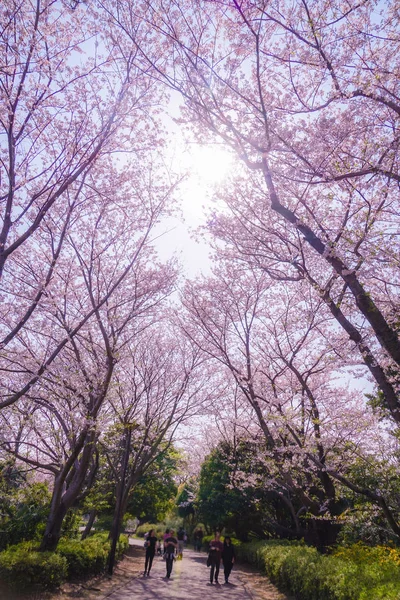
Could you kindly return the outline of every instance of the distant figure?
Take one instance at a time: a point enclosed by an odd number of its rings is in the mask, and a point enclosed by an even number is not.
[[[231,538],[228,535],[224,540],[222,555],[222,559],[224,567],[225,584],[229,584],[229,577],[231,573],[235,559],[235,552],[234,547],[232,544]]]
[[[163,536],[163,543],[164,547],[163,551],[165,555],[166,550],[166,546],[165,541],[170,535],[170,530],[171,529],[167,528],[164,535]]]
[[[211,567],[210,572],[210,584],[213,584],[214,574],[215,572],[215,582],[217,585],[219,584],[218,579],[220,567],[220,563],[223,550],[223,545],[220,539],[220,533],[216,532],[214,539],[210,542],[210,546],[208,559],[207,564]]]
[[[178,546],[177,540],[174,536],[174,531],[171,529],[168,537],[164,541],[164,547],[166,548],[165,552],[166,564],[166,576],[169,580],[172,570],[175,552]]]
[[[156,550],[156,546],[158,542],[157,538],[155,534],[155,530],[151,530],[146,537],[145,544],[146,548],[145,567],[144,576],[150,576],[150,572],[155,554]]]
[[[203,534],[203,532],[201,528],[199,528],[195,531],[194,536],[194,542],[195,550],[200,551],[202,546]]]
[[[184,543],[185,533],[184,529],[181,527],[180,527],[177,534],[178,547],[178,551],[177,553],[180,558],[184,557],[183,556]]]

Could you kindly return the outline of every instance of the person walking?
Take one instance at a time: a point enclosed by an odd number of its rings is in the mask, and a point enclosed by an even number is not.
[[[170,536],[170,530],[171,529],[167,528],[163,536],[163,552],[165,555],[166,551],[166,542],[165,544],[166,539]]]
[[[212,584],[215,574],[215,582],[217,585],[219,584],[218,579],[220,567],[221,558],[223,549],[223,545],[220,539],[220,533],[216,531],[214,539],[210,542],[209,553],[207,564],[211,567],[210,570],[210,584]]]
[[[162,555],[163,547],[163,538],[162,538],[158,540],[157,547],[157,555],[161,556]]]
[[[225,584],[229,584],[229,577],[231,573],[235,559],[235,551],[230,537],[226,536],[224,540],[223,548],[222,553],[222,559],[224,567]]]
[[[199,528],[195,531],[194,536],[194,544],[195,550],[200,551],[202,546],[203,534],[203,532],[201,528]]]
[[[151,530],[147,535],[145,543],[146,547],[145,566],[144,576],[150,576],[150,572],[155,554],[156,550],[156,546],[158,542],[155,532],[155,530]]]
[[[185,533],[184,528],[180,527],[177,534],[178,547],[178,551],[177,553],[181,560],[183,556],[184,543]]]
[[[169,537],[165,539],[164,543],[166,550],[165,549],[166,567],[166,576],[168,580],[171,575],[174,560],[175,556],[174,556],[177,549],[178,545],[177,539],[173,536],[174,532],[171,528],[169,535]]]

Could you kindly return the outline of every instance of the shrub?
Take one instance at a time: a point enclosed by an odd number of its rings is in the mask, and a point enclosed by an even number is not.
[[[101,572],[105,568],[110,548],[110,543],[107,533],[99,533],[83,540],[61,539],[56,552],[39,552],[37,542],[24,542],[10,547],[0,554],[0,579],[5,582],[15,587],[22,588],[34,585],[44,588],[57,587],[68,578],[77,578]],[[128,547],[129,543],[128,536],[120,535],[116,550],[116,559],[119,560]]]
[[[82,517],[81,512],[75,509],[69,509],[65,517],[62,525],[61,534],[62,538],[80,539],[80,533],[79,529],[84,523]]]
[[[166,517],[162,523],[164,524],[164,532],[166,528],[172,528],[176,531],[181,527],[184,525],[183,520],[181,517],[170,515]]]
[[[117,543],[116,556],[116,560],[120,560],[125,552],[128,550],[129,546],[129,539],[128,535],[122,534],[121,534]]]
[[[154,529],[156,532],[157,537],[160,537],[165,533],[166,527],[164,524],[144,523],[137,528],[135,533],[138,537],[142,537],[151,530]]]
[[[107,531],[107,532],[111,530],[113,519],[113,514],[101,514],[96,518],[95,523],[95,529],[98,530],[103,531],[101,530]]]
[[[6,550],[0,553],[0,578],[5,582],[11,586],[21,588],[29,587],[35,585],[44,588],[53,588],[58,586],[66,579],[67,573],[67,562],[65,558],[57,553],[49,552],[39,552],[32,542],[24,542],[16,545],[11,546]]]
[[[107,533],[98,533],[82,541],[78,540],[62,539],[58,545],[57,552],[65,558],[68,565],[68,578],[79,578],[91,574],[99,573],[105,569],[110,548],[110,543]],[[129,546],[128,536],[121,535],[117,543],[116,558],[118,561]]]
[[[34,483],[17,490],[12,494],[4,494],[0,501],[0,551],[4,549],[9,545],[15,545],[23,541],[30,540],[35,537],[37,527],[47,520],[50,498],[49,490],[46,484],[40,483]]]
[[[86,538],[84,541],[69,539],[61,539],[57,548],[57,552],[66,559],[68,566],[68,576],[74,578],[83,576],[87,574],[92,574],[100,572],[105,569],[109,548],[109,543],[94,536]]]
[[[239,557],[257,565],[277,584],[292,593],[300,600],[398,600],[400,596],[400,550],[382,546],[373,548],[358,544],[345,548],[339,548],[330,555],[320,555],[316,549],[297,542],[274,541],[254,542],[238,546]]]

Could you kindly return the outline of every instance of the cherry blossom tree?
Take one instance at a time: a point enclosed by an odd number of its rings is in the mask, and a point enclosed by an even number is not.
[[[116,484],[116,502],[112,526],[110,534],[112,545],[109,560],[109,571],[112,575],[116,547],[123,517],[127,509],[129,500],[139,480],[149,469],[159,456],[167,452],[177,435],[177,430],[195,416],[205,411],[213,395],[202,373],[203,355],[183,337],[171,331],[167,324],[161,322],[131,344],[128,351],[118,367],[114,384],[115,391],[110,400],[110,412],[111,424],[109,430],[101,440],[102,448],[105,453]]]
[[[396,534],[400,533],[399,525],[382,492],[372,489],[363,489],[351,481],[350,468],[357,456],[362,455],[367,462],[373,445],[384,435],[379,429],[378,423],[365,414],[365,401],[356,390],[349,390],[335,382],[341,372],[344,377],[352,350],[350,342],[345,339],[322,300],[313,296],[312,290],[302,281],[297,284],[296,289],[272,282],[268,276],[227,266],[216,269],[215,277],[187,285],[183,301],[188,313],[182,317],[181,326],[190,338],[228,373],[244,399],[252,408],[253,420],[247,422],[247,433],[257,437],[261,431],[265,440],[262,450],[271,488],[287,506],[292,516],[295,531],[300,535],[303,511],[314,515],[316,527],[320,526],[323,546],[329,538],[328,521],[342,512],[342,503],[337,491],[338,485],[343,485],[366,496],[381,508]],[[320,303],[323,310],[315,308],[315,301]],[[241,414],[242,433],[245,423]]]
[[[398,14],[396,2],[389,2],[380,11],[374,3],[361,3],[345,6],[339,2],[255,2],[202,0],[194,5],[184,0],[164,2],[150,1],[136,8],[162,38],[170,50],[168,62],[162,52],[159,59],[137,44],[152,69],[153,77],[180,93],[183,102],[182,119],[201,142],[221,142],[233,150],[244,168],[242,176],[234,184],[234,193],[224,191],[231,214],[216,226],[232,257],[251,264],[284,281],[305,280],[322,299],[356,349],[382,395],[383,405],[396,423],[400,422],[398,383],[400,348],[398,333],[398,180],[398,119],[400,114],[396,60],[398,49]],[[121,0],[118,25],[132,41],[133,37],[125,2]]]
[[[174,288],[177,271],[174,263],[159,264],[152,249],[150,235],[168,201],[170,189],[152,183],[152,173],[150,168],[147,173],[137,172],[135,181],[132,171],[124,172],[130,183],[136,182],[136,198],[127,194],[127,180],[120,179],[119,193],[110,201],[100,180],[93,181],[92,194],[100,184],[101,194],[97,193],[97,210],[89,212],[83,203],[80,226],[75,233],[69,235],[64,248],[65,256],[60,259],[60,269],[47,290],[46,299],[31,317],[29,330],[18,336],[21,346],[14,354],[9,353],[8,370],[20,369],[23,381],[18,403],[9,404],[10,410],[4,413],[3,446],[20,460],[54,475],[52,504],[41,549],[54,549],[57,545],[64,517],[77,499],[85,482],[94,476],[96,465],[94,451],[102,426],[106,401],[112,384],[116,364],[122,359],[129,344],[157,319],[162,304]]]
[[[32,316],[52,292],[50,288],[63,257],[63,247],[68,236],[82,225],[82,215],[100,209],[95,199],[101,179],[110,202],[115,194],[113,184],[128,187],[121,168],[126,156],[136,155],[137,163],[146,162],[143,152],[162,144],[161,134],[148,110],[158,97],[155,87],[145,75],[136,52],[122,54],[117,38],[110,36],[107,25],[92,3],[72,6],[63,1],[56,3],[45,0],[19,3],[7,1],[2,5],[0,26],[2,51],[0,97],[2,108],[0,122],[0,349],[2,362],[8,360],[5,350],[14,341],[19,345]],[[0,401],[2,407],[12,404],[28,390],[23,387],[17,391],[13,384]]]

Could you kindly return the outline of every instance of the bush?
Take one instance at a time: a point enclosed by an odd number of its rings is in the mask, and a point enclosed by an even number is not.
[[[297,600],[398,600],[400,596],[400,550],[382,546],[373,548],[358,544],[345,548],[339,548],[330,555],[321,555],[315,548],[309,547],[299,542],[284,542],[273,540],[272,541],[254,542],[238,546],[239,557],[258,566],[279,586],[295,595]]]
[[[116,560],[120,560],[125,552],[128,550],[129,546],[129,539],[128,535],[122,534],[121,534],[117,543],[116,556]]]
[[[4,549],[9,545],[15,545],[23,541],[34,539],[37,530],[47,518],[50,500],[50,494],[47,485],[42,483],[34,483],[17,490],[12,494],[3,493],[0,499],[0,551]]]
[[[151,530],[154,529],[156,532],[156,537],[160,537],[164,534],[167,527],[164,524],[144,523],[137,528],[135,533],[138,537],[142,537]]]
[[[57,548],[57,552],[66,559],[68,566],[68,574],[69,578],[74,578],[81,577],[87,574],[92,574],[100,572],[105,569],[109,548],[109,543],[97,537],[89,537],[82,541],[69,539],[61,539]]]
[[[57,553],[49,552],[39,552],[32,542],[24,542],[16,545],[11,546],[6,550],[0,553],[0,577],[3,581],[11,586],[21,588],[30,587],[34,585],[44,588],[53,588],[58,586],[66,579],[67,573],[67,562],[65,558]]]
[[[7,584],[21,589],[35,585],[41,588],[53,588],[58,586],[68,578],[77,578],[101,572],[105,569],[110,548],[110,543],[107,533],[99,533],[82,541],[67,539],[61,539],[56,552],[39,552],[37,542],[25,542],[12,546],[0,553],[0,579]],[[121,535],[117,544],[116,553],[116,559],[119,560],[128,547],[129,543],[128,536]]]
[[[82,541],[67,539],[61,539],[57,548],[57,552],[66,559],[68,566],[68,578],[80,578],[89,574],[97,574],[105,569],[110,548],[110,543],[107,533],[98,533]],[[121,535],[117,544],[116,555],[116,559],[119,560],[129,544],[127,535]]]
[[[96,518],[94,528],[99,531],[103,530],[108,532],[111,530],[113,519],[113,514],[101,514]]]

